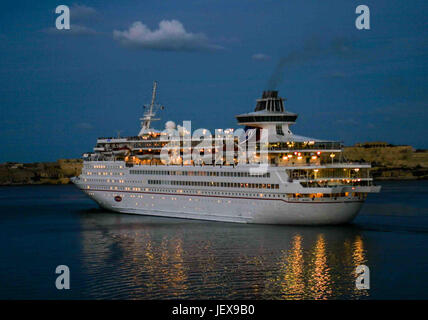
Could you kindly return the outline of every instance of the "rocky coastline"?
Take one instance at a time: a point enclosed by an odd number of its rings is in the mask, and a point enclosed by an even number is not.
[[[344,148],[344,156],[347,160],[352,161],[370,162],[372,165],[371,174],[375,180],[413,180],[428,179],[428,150],[422,149],[416,149],[408,145],[404,145],[398,146],[389,144],[385,142],[368,142],[366,143],[359,143],[353,146]]]
[[[70,178],[79,175],[81,171],[83,161],[80,159],[61,159],[54,162],[20,163],[9,162],[0,164],[0,185],[6,186],[21,185],[50,185],[66,184],[70,183]]]

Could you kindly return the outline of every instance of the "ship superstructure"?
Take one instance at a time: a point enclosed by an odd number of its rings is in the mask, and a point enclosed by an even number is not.
[[[254,112],[237,115],[238,124],[245,126],[245,130],[220,130],[210,140],[204,139],[204,129],[199,137],[169,120],[165,125],[165,130],[161,131],[151,128],[157,109],[163,108],[155,103],[157,85],[155,81],[152,96],[152,100],[141,119],[142,127],[138,136],[118,138],[98,138],[94,151],[83,155],[84,163],[81,175],[72,180],[75,184],[102,207],[117,212],[171,217],[248,223],[285,224],[337,224],[351,221],[357,214],[369,193],[380,192],[380,186],[374,186],[369,173],[371,165],[367,163],[353,163],[345,160],[343,154],[343,143],[316,139],[293,134],[289,128],[297,121],[297,114],[284,110],[285,99],[279,97],[277,91],[265,91],[257,102]]]

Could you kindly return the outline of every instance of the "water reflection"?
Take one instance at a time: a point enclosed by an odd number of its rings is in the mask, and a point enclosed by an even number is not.
[[[286,298],[291,292],[291,297],[287,298],[293,299],[298,298],[303,296],[305,292],[304,271],[304,263],[302,243],[302,236],[298,234],[293,237],[292,243],[292,248],[287,252],[282,251],[282,258],[279,264],[279,271],[283,270],[282,276],[279,277],[278,282],[281,287],[281,295]]]
[[[358,228],[352,226],[330,227],[300,227],[245,225],[156,218],[113,214],[99,212],[81,214],[82,234],[82,261],[87,277],[83,290],[85,295],[95,298],[152,299],[182,298],[191,299],[217,298],[234,299],[315,299],[360,298],[368,295],[368,291],[355,289],[355,267],[361,264],[368,264],[364,240]]]
[[[326,242],[323,234],[319,234],[316,241],[315,245],[311,251],[312,257],[310,264],[310,270],[311,268],[308,284],[308,288],[310,288],[311,296],[315,299],[325,299],[331,296],[333,284],[330,274],[331,271],[329,267],[329,263],[327,259],[326,248]]]

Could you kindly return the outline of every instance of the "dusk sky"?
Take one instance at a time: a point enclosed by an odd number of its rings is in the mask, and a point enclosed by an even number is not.
[[[417,148],[428,148],[428,89],[428,3],[424,1],[360,1],[208,0],[178,1],[147,0],[143,1],[91,1],[72,2],[50,1],[3,1],[0,16],[0,135],[2,139],[0,162],[11,161],[28,162],[80,157],[82,153],[91,150],[99,136],[138,135],[143,105],[150,101],[153,79],[158,81],[158,102],[166,106],[159,116],[163,119],[153,125],[162,131],[165,120],[180,122],[191,119],[193,128],[238,128],[234,115],[253,110],[257,99],[264,89],[278,89],[281,96],[287,98],[286,109],[299,114],[296,125],[291,128],[294,133],[317,138],[342,141],[347,145],[367,141],[385,141],[395,144],[410,144]],[[69,6],[71,11],[71,31],[55,30],[55,8],[61,4]],[[355,7],[365,3],[370,9],[370,30],[358,30],[355,26]]]

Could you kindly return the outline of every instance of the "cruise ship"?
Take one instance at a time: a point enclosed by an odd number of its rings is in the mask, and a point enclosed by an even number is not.
[[[264,91],[261,98],[257,99],[254,112],[236,115],[240,129],[215,129],[215,136],[205,129],[199,129],[192,132],[188,121],[181,126],[167,120],[163,131],[152,128],[156,113],[164,107],[156,103],[157,82],[154,82],[151,104],[144,106],[145,111],[141,119],[141,130],[137,136],[98,138],[93,151],[83,154],[83,167],[80,175],[71,179],[73,183],[103,208],[121,213],[241,223],[306,225],[323,225],[349,223],[357,215],[368,194],[380,192],[380,186],[375,186],[370,175],[370,164],[349,162],[344,158],[342,142],[316,139],[293,134],[290,128],[296,122],[298,115],[284,109],[285,99],[278,96],[278,91]]]

